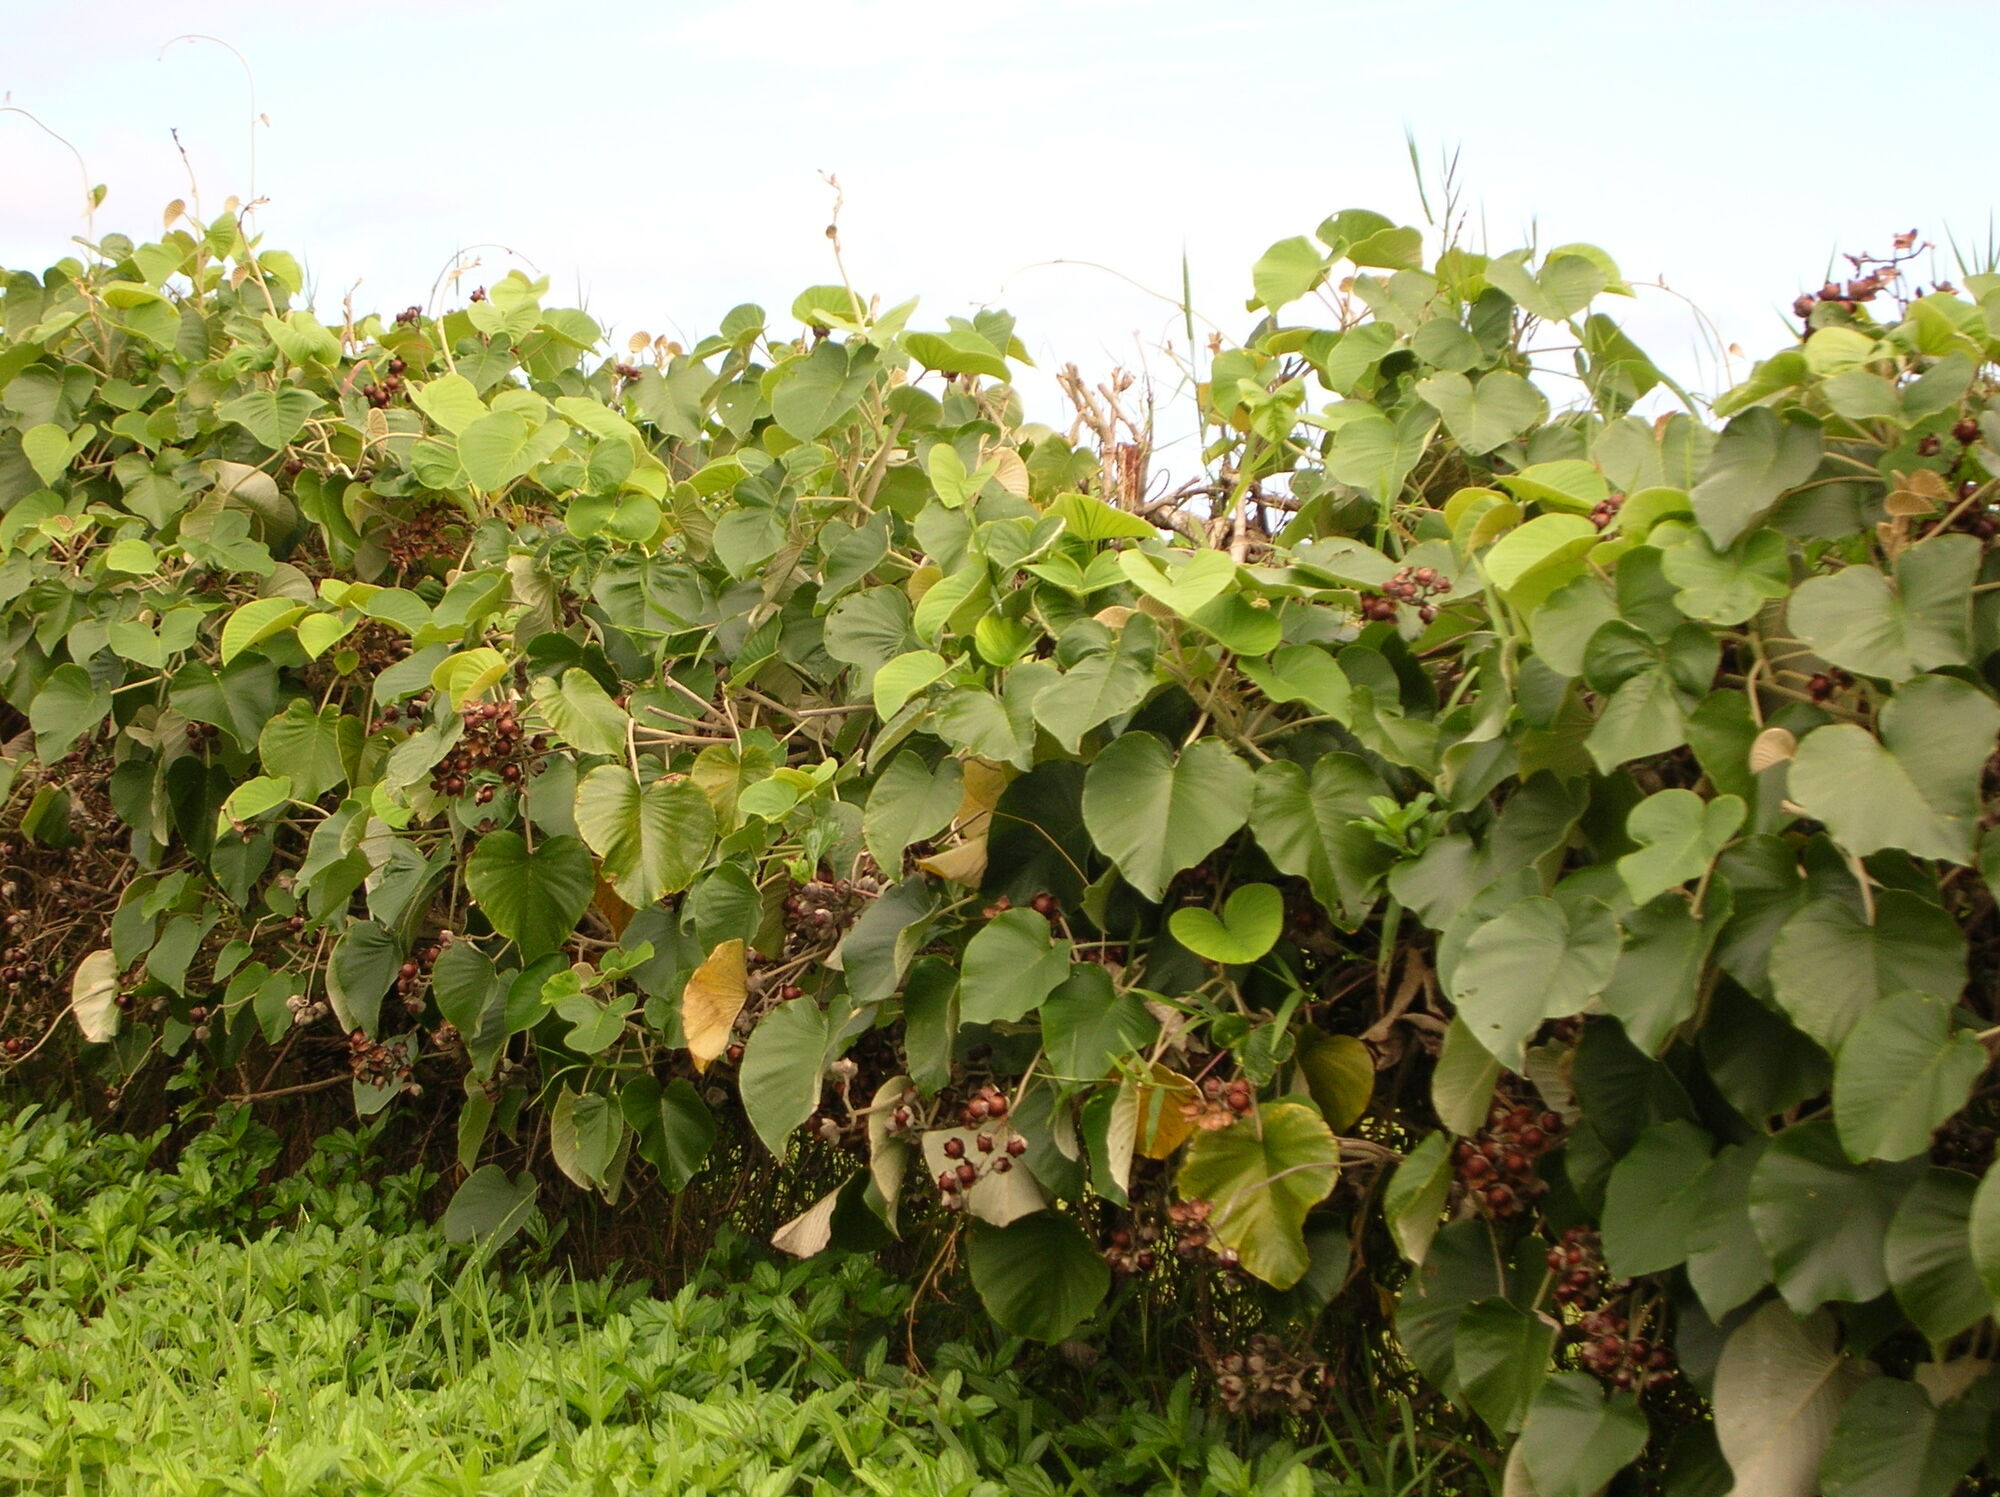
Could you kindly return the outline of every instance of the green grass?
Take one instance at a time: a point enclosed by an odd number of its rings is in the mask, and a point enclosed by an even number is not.
[[[417,1214],[426,1180],[410,1174],[369,1180],[366,1136],[334,1135],[299,1175],[265,1185],[275,1141],[241,1117],[226,1119],[164,1171],[149,1163],[159,1141],[98,1135],[64,1118],[28,1109],[0,1123],[0,1312],[8,1350],[0,1367],[0,1492],[296,1496],[324,1494],[743,1494],[747,1497],[977,1497],[1045,1493],[1308,1497],[1450,1494],[1412,1428],[1377,1409],[1355,1421],[1347,1451],[1325,1442],[1302,1448],[1203,1414],[1185,1383],[1157,1410],[1123,1405],[1094,1417],[1061,1416],[1008,1369],[1018,1348],[935,1347],[923,1379],[890,1363],[908,1294],[864,1260],[780,1266],[737,1240],[671,1296],[636,1280],[569,1280],[531,1242],[526,1265],[506,1271],[442,1240]]]

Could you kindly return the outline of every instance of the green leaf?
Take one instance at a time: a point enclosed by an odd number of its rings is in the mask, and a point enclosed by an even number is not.
[[[1359,488],[1379,504],[1395,499],[1426,450],[1436,425],[1430,407],[1417,403],[1393,420],[1369,408],[1340,424],[1332,435],[1332,446],[1326,457],[1327,472],[1339,482]]]
[[[1252,771],[1219,739],[1203,739],[1184,750],[1177,761],[1160,738],[1144,732],[1125,734],[1103,749],[1086,772],[1082,801],[1083,821],[1100,849],[1116,863],[1125,880],[1149,900],[1157,901],[1174,875],[1205,858],[1247,821],[1257,780]]]
[[[944,676],[950,668],[950,663],[933,651],[921,650],[901,654],[881,665],[874,675],[873,700],[877,716],[885,721],[895,715],[908,700]]]
[[[1718,551],[1700,531],[1689,531],[1681,543],[1664,547],[1660,570],[1676,586],[1675,607],[1690,617],[1722,625],[1738,624],[1752,617],[1766,602],[1786,596],[1791,589],[1789,555],[1785,538],[1773,530],[1761,529],[1740,537],[1732,546]]]
[[[1779,1289],[1794,1312],[1801,1315],[1830,1300],[1865,1303],[1889,1290],[1883,1254],[1889,1223],[1921,1167],[1850,1163],[1844,1155],[1834,1125],[1822,1120],[1795,1125],[1777,1136],[1753,1170],[1749,1188],[1749,1210],[1754,1230],[1768,1255]]]
[[[904,850],[913,843],[926,841],[950,826],[964,797],[963,766],[960,760],[948,757],[940,761],[934,771],[915,750],[903,750],[884,770],[870,791],[862,825],[869,851],[881,869],[901,869]]]
[[[1596,1379],[1584,1373],[1561,1373],[1548,1377],[1533,1399],[1516,1450],[1535,1497],[1596,1497],[1614,1476],[1645,1450],[1648,1425],[1634,1394],[1609,1394]]]
[[[1595,899],[1576,900],[1574,910],[1549,897],[1533,896],[1518,901],[1473,931],[1451,975],[1451,995],[1470,1031],[1505,1067],[1521,1069],[1524,1042],[1546,1019],[1572,1017],[1602,990],[1619,957],[1619,933],[1608,908]]]
[[[577,786],[574,820],[583,840],[601,858],[603,876],[626,903],[640,910],[655,903],[666,894],[685,889],[705,863],[717,829],[708,796],[690,779],[662,779],[642,788],[626,765],[602,765],[588,773]]]
[[[1073,965],[1067,978],[1050,992],[1040,1005],[1043,1042],[1056,1079],[1091,1084],[1104,1079],[1117,1059],[1145,1048],[1158,1036],[1159,1024],[1134,992],[1115,992],[1109,974],[1101,965],[1080,963]]]
[[[436,425],[455,435],[460,435],[489,413],[473,384],[461,375],[450,373],[411,388],[411,402]]]
[[[1987,1409],[1966,1399],[1940,1408],[1916,1384],[1887,1376],[1861,1385],[1845,1403],[1820,1465],[1823,1497],[1950,1497],[1986,1452]]]
[[[1339,1148],[1320,1112],[1302,1103],[1282,1101],[1264,1105],[1254,1114],[1218,1131],[1198,1131],[1189,1145],[1175,1185],[1183,1200],[1206,1199],[1212,1207],[1208,1225],[1216,1239],[1237,1252],[1244,1270],[1281,1291],[1297,1283],[1311,1265],[1302,1230],[1307,1212],[1331,1192],[1338,1174]]]
[[[622,1113],[613,1099],[592,1093],[579,1093],[563,1087],[550,1112],[549,1135],[551,1157],[563,1174],[580,1187],[612,1193],[625,1158],[622,1146],[628,1138]]]
[[[1496,481],[1517,499],[1525,503],[1535,503],[1546,509],[1587,516],[1597,505],[1609,497],[1611,489],[1601,470],[1593,463],[1579,459],[1561,460],[1532,464],[1517,473],[1498,475]]]
[[[1821,460],[1821,435],[1818,426],[1806,420],[1785,419],[1761,405],[1734,416],[1720,436],[1702,476],[1690,492],[1692,511],[1717,550],[1733,546],[1786,491],[1810,478]]]
[[[1618,872],[1635,904],[1644,905],[1657,896],[1704,875],[1743,824],[1748,811],[1742,799],[1725,794],[1705,803],[1693,790],[1669,789],[1653,794],[1633,808],[1627,819],[1626,832],[1639,849],[1618,859]]]
[[[1715,1371],[1713,1397],[1717,1439],[1735,1477],[1734,1492],[1747,1497],[1820,1497],[1820,1464],[1844,1403],[1863,1378],[1862,1370],[1836,1350],[1834,1320],[1823,1312],[1800,1320],[1782,1302],[1769,1301],[1735,1329],[1724,1345]]]
[[[1860,1018],[1839,1051],[1834,1080],[1834,1114],[1843,1146],[1851,1160],[1903,1160],[1928,1150],[1933,1132],[1964,1106],[1990,1058],[1973,1031],[1957,1026],[1952,1003],[1928,994],[1911,992],[1884,997]]]
[[[831,1011],[822,1011],[811,997],[798,997],[780,1005],[759,1022],[746,1043],[739,1084],[743,1105],[755,1132],[772,1154],[785,1159],[789,1135],[811,1116],[820,1099],[823,1075],[841,1019]]]
[[[397,980],[405,955],[404,943],[396,932],[374,921],[356,921],[350,924],[334,947],[328,965],[329,987],[344,1025],[359,1028],[372,1037],[378,1033],[381,1002]]]
[[[439,1223],[444,1238],[451,1242],[480,1241],[488,1250],[497,1250],[521,1230],[533,1212],[540,1186],[526,1169],[510,1180],[505,1171],[494,1163],[477,1169],[458,1186]]]
[[[1788,605],[1787,617],[1798,638],[1831,664],[1862,675],[1900,682],[1936,667],[1967,664],[1971,646],[1973,592],[1983,552],[1980,541],[1968,535],[1946,535],[1911,546],[1896,559],[1894,584],[1873,566],[1858,564],[1802,582]]]
[[[1724,1146],[1711,1161],[1700,1206],[1695,1210],[1688,1233],[1687,1276],[1709,1317],[1717,1321],[1764,1289],[1772,1277],[1768,1256],[1757,1236],[1748,1209],[1750,1180],[1769,1141],[1759,1134],[1748,1144]]]
[[[770,391],[772,414],[780,429],[801,441],[810,441],[841,422],[860,400],[878,369],[878,355],[871,345],[842,343],[829,339],[818,343],[806,357],[789,359],[780,365]]]
[[[520,833],[504,830],[489,834],[475,846],[465,866],[466,885],[496,931],[517,943],[524,960],[531,962],[563,947],[590,902],[595,874],[589,852],[582,840],[567,835],[541,838],[531,852]]]
[[[28,718],[36,736],[36,757],[45,765],[55,765],[79,738],[94,731],[110,711],[112,700],[109,690],[98,684],[80,665],[65,663],[51,671],[29,705]]]
[[[1224,552],[1208,550],[1171,553],[1183,559],[1165,572],[1144,552],[1129,550],[1119,553],[1120,564],[1128,581],[1185,619],[1238,585],[1236,566]]]
[[[1398,1164],[1383,1196],[1383,1216],[1403,1256],[1414,1266],[1421,1266],[1441,1224],[1453,1176],[1449,1134],[1440,1131],[1431,1133]]]
[[[1034,1010],[1070,973],[1070,941],[1053,941],[1048,921],[1033,909],[1007,909],[984,924],[965,946],[960,984],[961,1019],[966,1024],[1017,1022]]]
[[[914,332],[904,335],[903,343],[908,352],[928,369],[950,374],[976,373],[1003,380],[1010,376],[1002,351],[974,332],[956,330],[945,334]]]
[[[1003,1227],[975,1222],[966,1245],[967,1264],[975,1289],[988,1313],[1006,1332],[1051,1344],[1065,1339],[1101,1304],[1110,1286],[1110,1269],[1102,1254],[1078,1226],[1067,1217],[1046,1211],[1027,1215]]]
[[[1093,644],[1065,670],[1061,678],[1040,690],[1033,701],[1033,717],[1071,754],[1079,753],[1083,736],[1092,729],[1136,708],[1152,688],[1157,635],[1150,620],[1136,612],[1114,636]]]
[[[1528,379],[1503,371],[1489,372],[1475,384],[1462,373],[1441,370],[1415,384],[1416,395],[1441,413],[1447,431],[1464,451],[1475,456],[1490,453],[1548,418],[1548,402]]]
[[[1307,1027],[1298,1037],[1298,1068],[1301,1079],[1330,1127],[1337,1133],[1345,1133],[1364,1115],[1373,1097],[1375,1078],[1374,1056],[1365,1043],[1351,1035],[1326,1035]]]
[[[1248,825],[1278,872],[1307,879],[1316,899],[1331,917],[1351,927],[1367,915],[1379,879],[1393,861],[1394,854],[1357,822],[1371,816],[1370,798],[1386,794],[1386,787],[1362,759],[1350,754],[1328,753],[1317,757],[1309,774],[1297,764],[1279,759],[1258,768]]]
[[[717,1121],[690,1080],[676,1077],[662,1088],[655,1077],[640,1074],[625,1082],[618,1099],[627,1124],[635,1133],[637,1152],[657,1169],[668,1190],[679,1191],[700,1171],[719,1133]]]
[[[1549,1371],[1557,1327],[1539,1315],[1496,1297],[1468,1303],[1459,1313],[1454,1340],[1454,1374],[1464,1398],[1497,1435],[1519,1430]]]
[[[1989,1298],[1988,1312],[2000,1315],[2000,1167],[1989,1165],[1973,1196],[1967,1226],[1967,1243],[1973,1264]]]
[[[1873,925],[1844,901],[1824,897],[1812,899],[1784,922],[1771,949],[1769,972],[1774,997],[1796,1026],[1828,1052],[1837,1054],[1852,1028],[1877,1001],[1891,994],[1914,990],[1956,1003],[1966,982],[1966,944],[1955,920],[1937,905],[1905,890],[1892,890],[1878,896]]]
[[[1844,723],[1819,727],[1801,740],[1789,769],[1789,794],[1808,814],[1823,821],[1840,845],[1856,857],[1867,857],[1885,848],[1900,848],[1916,856],[1971,864],[1981,811],[1980,780],[2000,726],[2000,708],[1980,690],[1950,677],[1924,676],[1907,683],[1878,713],[1879,740],[1858,724]]]
[[[1587,517],[1569,514],[1547,514],[1535,517],[1504,535],[1482,555],[1482,566],[1491,583],[1510,596],[1518,592],[1537,604],[1574,573],[1581,557],[1602,540],[1599,532]]]
[[[1941,1346],[1986,1317],[1995,1307],[1972,1257],[1970,1226],[1979,1181],[1961,1171],[1927,1167],[1898,1208],[1885,1238],[1885,1268],[1897,1301],[1913,1324],[1933,1345]]]
[[[1601,1221],[1605,1265],[1613,1278],[1633,1278],[1675,1267],[1687,1258],[1690,1234],[1706,1196],[1712,1138],[1687,1121],[1673,1120],[1649,1127],[1612,1170],[1607,1183]]]
[[[1123,539],[1152,540],[1160,534],[1156,528],[1138,516],[1115,508],[1101,500],[1081,493],[1071,492],[1059,495],[1047,508],[1047,513],[1062,519],[1066,535],[1090,542]]]
[[[1263,307],[1275,313],[1307,294],[1324,281],[1330,259],[1311,240],[1303,236],[1295,236],[1272,245],[1252,267],[1253,298],[1248,305],[1251,310]]]
[[[516,410],[501,410],[479,417],[458,434],[459,460],[469,481],[478,489],[494,494],[525,474],[554,448],[536,439],[544,431],[553,430],[559,445],[564,429],[560,422],[546,428],[537,426]]]
[[[1329,651],[1313,645],[1295,645],[1278,648],[1268,660],[1242,659],[1238,663],[1243,672],[1273,703],[1302,702],[1315,713],[1347,721],[1352,685]]]
[[[271,390],[258,390],[217,404],[216,414],[248,431],[263,445],[274,450],[285,447],[297,438],[306,423],[325,403],[309,391],[294,386]]]
[[[626,752],[630,719],[589,671],[579,669],[565,670],[559,683],[546,677],[537,677],[533,684],[533,705],[557,736],[584,753],[623,756]]]
[[[1218,964],[1243,965],[1257,961],[1275,945],[1284,925],[1284,900],[1276,886],[1258,883],[1239,886],[1229,894],[1220,917],[1207,909],[1191,905],[1173,911],[1168,924],[1175,939],[1194,953]]]
[[[1619,918],[1623,937],[1618,963],[1600,995],[1604,1009],[1619,1019],[1633,1045],[1651,1057],[1659,1055],[1679,1026],[1696,1014],[1709,973],[1708,956],[1731,912],[1728,887],[1719,881],[1708,889],[1705,910],[1699,914],[1678,893],[1667,893]]]
[[[268,774],[289,776],[296,798],[310,803],[347,780],[347,764],[360,754],[363,734],[359,719],[342,715],[338,706],[330,704],[316,712],[308,700],[297,697],[288,703],[284,712],[267,723],[258,738],[259,759]]]

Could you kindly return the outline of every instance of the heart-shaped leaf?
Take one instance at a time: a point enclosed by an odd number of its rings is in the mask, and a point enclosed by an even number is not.
[[[1790,560],[1785,538],[1776,531],[1761,528],[1740,538],[1730,547],[1718,550],[1701,531],[1689,529],[1680,543],[1665,547],[1660,566],[1665,577],[1679,589],[1674,598],[1675,606],[1687,616],[1719,624],[1740,624],[1765,604],[1790,592]],[[1665,526],[1653,536],[1657,542]]]
[[[1039,1211],[1004,1226],[975,1223],[967,1247],[968,1269],[982,1303],[1002,1329],[1044,1343],[1062,1341],[1102,1302],[1110,1284],[1110,1270],[1102,1254],[1069,1217]]]
[[[1503,1066],[1521,1069],[1523,1043],[1545,1019],[1572,1016],[1603,989],[1616,964],[1620,949],[1617,928],[1607,907],[1597,900],[1580,899],[1574,912],[1553,898],[1534,896],[1520,900],[1473,931],[1451,975],[1452,995],[1470,1031]]]
[[[1780,1301],[1766,1303],[1730,1334],[1716,1367],[1713,1398],[1717,1439],[1735,1477],[1734,1492],[1761,1497],[1818,1497],[1821,1461],[1845,1401],[1862,1380],[1862,1370],[1836,1350],[1834,1321],[1822,1312],[1800,1320]]]
[[[595,873],[589,852],[582,840],[566,834],[542,839],[531,851],[519,832],[504,830],[492,833],[478,843],[466,864],[466,884],[494,929],[515,942],[528,962],[559,949],[567,940],[590,902]]]
[[[960,989],[961,1019],[966,1023],[1018,1022],[1031,1012],[1070,974],[1070,942],[1053,940],[1047,919],[1032,909],[1010,909],[987,921],[968,943],[963,956]]]
[[[1149,900],[1159,900],[1172,876],[1202,860],[1247,821],[1257,780],[1248,766],[1218,739],[1204,739],[1185,749],[1176,761],[1162,740],[1148,732],[1123,734],[1099,754],[1086,773],[1082,798],[1083,822],[1099,848],[1115,862],[1124,879]]]
[[[1302,1232],[1307,1212],[1332,1191],[1338,1172],[1339,1150],[1335,1138],[1317,1109],[1298,1102],[1275,1102],[1225,1128],[1195,1134],[1176,1180],[1176,1189],[1185,1200],[1204,1199],[1210,1203],[1209,1227],[1216,1239],[1237,1252],[1244,1270],[1276,1288],[1288,1289],[1305,1275],[1311,1261]]]
[[[1860,563],[1801,583],[1788,606],[1788,619],[1796,635],[1828,662],[1855,673],[1900,682],[1924,671],[1967,662],[1971,641],[1973,590],[1984,550],[1976,537],[1948,535],[1909,546],[1895,561],[1895,583],[1874,567]]]
[[[1885,1265],[1896,1300],[1923,1335],[1934,1344],[1944,1344],[1987,1316],[1994,1307],[1974,1261],[1970,1240],[1970,1223],[1979,1182],[1958,1170],[1932,1168],[1925,1170],[1897,1210],[1885,1241]]]
[[[1461,373],[1442,370],[1418,382],[1415,388],[1419,398],[1438,410],[1450,435],[1465,452],[1475,455],[1490,453],[1547,417],[1547,401],[1530,381],[1518,375],[1498,370],[1487,373],[1476,384]]]
[[[1704,473],[1689,495],[1694,513],[1716,548],[1731,547],[1787,490],[1809,478],[1820,462],[1821,436],[1818,426],[1807,420],[1786,420],[1769,408],[1757,406],[1733,418],[1718,439]]]
[[[621,764],[594,768],[578,785],[575,802],[575,823],[584,840],[602,859],[602,875],[624,901],[638,910],[653,904],[666,894],[686,888],[704,864],[715,835],[714,813],[707,795],[690,779],[662,779],[642,788],[628,767]]]
[[[1516,1449],[1536,1497],[1597,1497],[1616,1474],[1644,1451],[1649,1427],[1635,1395],[1610,1393],[1594,1378],[1584,1373],[1558,1373],[1548,1378],[1534,1397]]]
[[[1980,778],[2000,727],[2000,709],[1987,694],[1957,678],[1925,675],[1906,684],[1879,712],[1880,740],[1855,723],[1819,727],[1798,743],[1789,774],[1790,795],[1808,814],[1823,821],[1840,845],[1858,858],[1895,846],[1918,856],[1970,864],[1980,817]]]
[[[1956,1003],[1966,982],[1966,942],[1955,921],[1940,906],[1902,889],[1878,895],[1872,924],[1846,902],[1829,897],[1810,899],[1781,925],[1770,951],[1769,976],[1774,997],[1796,1026],[1829,1053],[1837,1053],[1853,1027],[1879,998],[1915,989]]]
[[[1129,581],[1180,616],[1187,617],[1235,585],[1237,567],[1224,552],[1209,550],[1183,553],[1188,559],[1166,572],[1143,552],[1130,550],[1120,553],[1120,563]]]
[[[1618,860],[1618,872],[1634,902],[1643,906],[1662,893],[1705,875],[1715,858],[1741,828],[1748,812],[1744,802],[1734,795],[1723,795],[1705,803],[1693,790],[1671,789],[1655,793],[1634,807],[1627,818],[1627,834],[1640,848]]]
[[[1963,1107],[1990,1058],[1973,1031],[1957,1026],[1952,1004],[1931,994],[1908,992],[1882,998],[1860,1018],[1841,1047],[1835,1071],[1833,1095],[1835,1119],[1843,1147],[1851,1160],[1903,1160],[1928,1150],[1933,1132]]]
[[[1284,927],[1284,903],[1282,894],[1272,885],[1259,883],[1240,886],[1229,894],[1220,917],[1203,907],[1184,907],[1173,912],[1168,925],[1175,939],[1199,956],[1223,965],[1243,965],[1257,961],[1271,949]]]

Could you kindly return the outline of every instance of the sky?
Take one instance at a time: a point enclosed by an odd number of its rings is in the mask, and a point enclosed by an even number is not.
[[[20,114],[0,114],[0,266],[37,269],[75,248],[85,176],[109,188],[94,229],[155,238],[169,199],[265,198],[255,223],[307,265],[323,315],[424,303],[458,253],[478,255],[464,290],[520,265],[551,277],[550,302],[583,305],[622,339],[639,329],[692,340],[744,300],[782,314],[799,288],[836,279],[825,233],[838,175],[845,263],[859,289],[890,304],[920,294],[917,327],[1001,305],[1044,370],[1072,361],[1094,380],[1116,365],[1153,370],[1164,403],[1185,338],[1177,302],[1185,263],[1197,313],[1229,341],[1248,333],[1249,267],[1265,247],[1352,205],[1424,223],[1407,140],[1414,139],[1435,213],[1448,157],[1472,249],[1589,241],[1611,252],[1631,280],[1666,284],[1606,306],[1670,372],[1710,393],[1748,372],[1717,350],[1770,351],[1794,296],[1821,282],[1838,250],[1886,250],[1892,233],[1916,227],[1941,246],[1935,276],[1957,278],[1947,239],[1985,246],[1996,208],[1984,95],[1961,67],[2000,45],[2000,3],[1682,0],[1670,6],[1548,0],[1209,0],[704,0],[630,4],[351,0],[306,8],[235,0],[57,5],[13,0],[0,57],[0,92],[73,145],[86,165]],[[1028,379],[1031,417],[1061,417],[1047,382]]]

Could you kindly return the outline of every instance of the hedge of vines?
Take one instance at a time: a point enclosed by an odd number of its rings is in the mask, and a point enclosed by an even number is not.
[[[678,1190],[705,1167],[720,1118],[743,1117],[781,1169],[804,1137],[845,1151],[852,1173],[776,1237],[799,1255],[913,1235],[942,1244],[1000,1327],[1045,1341],[1085,1334],[1129,1286],[1188,1260],[1316,1303],[1361,1279],[1399,1297],[1395,1329],[1414,1368],[1508,1442],[1510,1492],[1591,1497],[1635,1463],[1677,1494],[1942,1494],[1988,1458],[2000,1244],[1994,1126],[1996,804],[2000,275],[1920,288],[1902,252],[1799,300],[1799,336],[1704,411],[1597,309],[1630,289],[1593,246],[1485,256],[1352,210],[1262,257],[1247,342],[1207,349],[1197,374],[1204,449],[1178,489],[1156,477],[1125,386],[1068,379],[1074,422],[1031,423],[1010,380],[1026,353],[999,311],[933,328],[840,285],[808,289],[782,318],[744,305],[692,349],[641,334],[608,356],[600,327],[516,272],[455,305],[329,322],[301,302],[301,270],[227,216],[6,277],[0,345],[0,794],[6,797],[3,1060],[24,1062],[75,1024],[103,1085],[166,1066],[183,1086],[306,1060],[371,1115],[422,1088],[463,1088],[450,1231],[500,1242],[536,1208],[536,1160],[611,1200],[642,1173]],[[1283,1413],[1314,1401],[1310,1362],[1272,1344],[1220,1372],[1230,1406]]]

